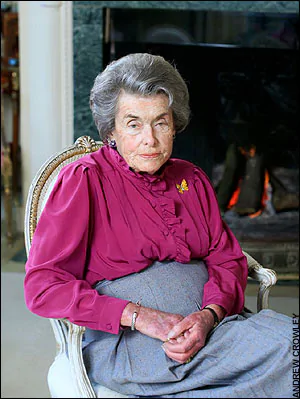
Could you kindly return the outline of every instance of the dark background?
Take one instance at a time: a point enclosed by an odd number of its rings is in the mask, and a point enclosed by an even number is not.
[[[103,46],[103,57],[104,67],[111,61],[132,52],[148,52],[161,55],[176,66],[188,85],[192,112],[192,119],[186,130],[177,136],[174,145],[173,156],[189,160],[203,168],[211,178],[214,166],[224,161],[228,145],[234,141],[243,146],[255,145],[257,150],[264,153],[266,161],[270,168],[275,167],[299,168],[299,141],[297,132],[298,94],[298,55],[297,16],[264,14],[247,15],[247,30],[238,28],[241,24],[241,17],[245,18],[245,14],[236,12],[219,13],[210,11],[139,10],[111,9],[109,23],[110,29],[110,39]],[[219,18],[221,23],[224,15],[230,15],[229,26],[237,26],[235,35],[228,38],[222,36],[222,29],[214,35],[209,33],[208,24],[212,18]],[[242,125],[233,123],[237,115],[244,120]]]

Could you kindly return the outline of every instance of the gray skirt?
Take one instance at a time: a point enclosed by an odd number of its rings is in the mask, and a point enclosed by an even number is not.
[[[85,332],[83,355],[88,374],[91,380],[113,390],[132,397],[243,398],[292,398],[292,331],[293,325],[291,317],[269,310],[264,310],[256,314],[245,312],[225,318],[209,335],[206,344],[188,364],[180,364],[167,357],[161,346],[162,342],[130,329],[124,329],[117,335],[89,329]],[[207,269],[202,261],[193,261],[187,264],[173,262],[156,262],[145,270],[112,281],[104,280],[96,285],[98,293],[130,300],[134,302],[141,301],[142,305],[168,312],[179,313],[185,316],[198,310],[201,306],[204,285],[208,279]]]

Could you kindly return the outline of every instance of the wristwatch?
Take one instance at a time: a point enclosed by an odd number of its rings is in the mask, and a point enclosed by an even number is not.
[[[220,321],[216,312],[215,311],[215,310],[208,306],[206,306],[201,310],[205,310],[205,309],[209,310],[212,314],[214,318],[214,321],[213,328],[217,327],[220,322]]]

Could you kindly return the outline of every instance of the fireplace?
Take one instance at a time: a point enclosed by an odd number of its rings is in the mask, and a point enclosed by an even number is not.
[[[299,264],[299,144],[297,132],[298,86],[298,14],[268,14],[237,12],[129,9],[110,8],[105,10],[103,54],[103,67],[112,60],[133,52],[147,52],[162,55],[176,66],[188,84],[191,99],[192,119],[186,131],[178,135],[174,143],[173,156],[189,160],[201,167],[213,181],[220,203],[225,204],[223,208],[224,218],[246,250],[267,267],[274,268],[283,279],[297,279]],[[239,184],[244,190],[244,209],[252,209],[240,213],[237,206],[228,206]],[[247,201],[255,197],[259,198],[254,208],[247,207]],[[255,164],[252,176],[248,169]],[[246,179],[252,180],[250,189]],[[236,162],[233,153],[237,158],[242,162]],[[231,169],[232,174],[224,173]]]

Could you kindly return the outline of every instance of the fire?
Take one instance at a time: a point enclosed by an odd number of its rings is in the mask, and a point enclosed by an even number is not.
[[[265,169],[264,182],[264,188],[261,201],[261,209],[254,213],[247,215],[251,218],[253,218],[259,216],[265,208],[268,200],[269,200],[268,191],[269,180],[270,180],[268,171],[266,170]]]
[[[228,209],[231,209],[237,202],[239,197],[240,191],[240,185],[242,181],[242,179],[240,179],[238,185],[231,198],[228,205]]]
[[[254,218],[260,215],[266,207],[268,201],[270,200],[268,192],[268,188],[270,181],[270,177],[267,169],[265,170],[264,179],[264,188],[261,200],[261,209],[260,209],[256,212],[248,215],[249,218]],[[237,203],[239,197],[240,191],[240,185],[243,179],[241,177],[240,179],[237,187],[235,190],[232,195],[227,208],[230,209]],[[254,157],[254,156],[256,152],[256,149],[253,145],[248,152],[244,148],[240,147],[239,149],[243,155],[247,156]]]

